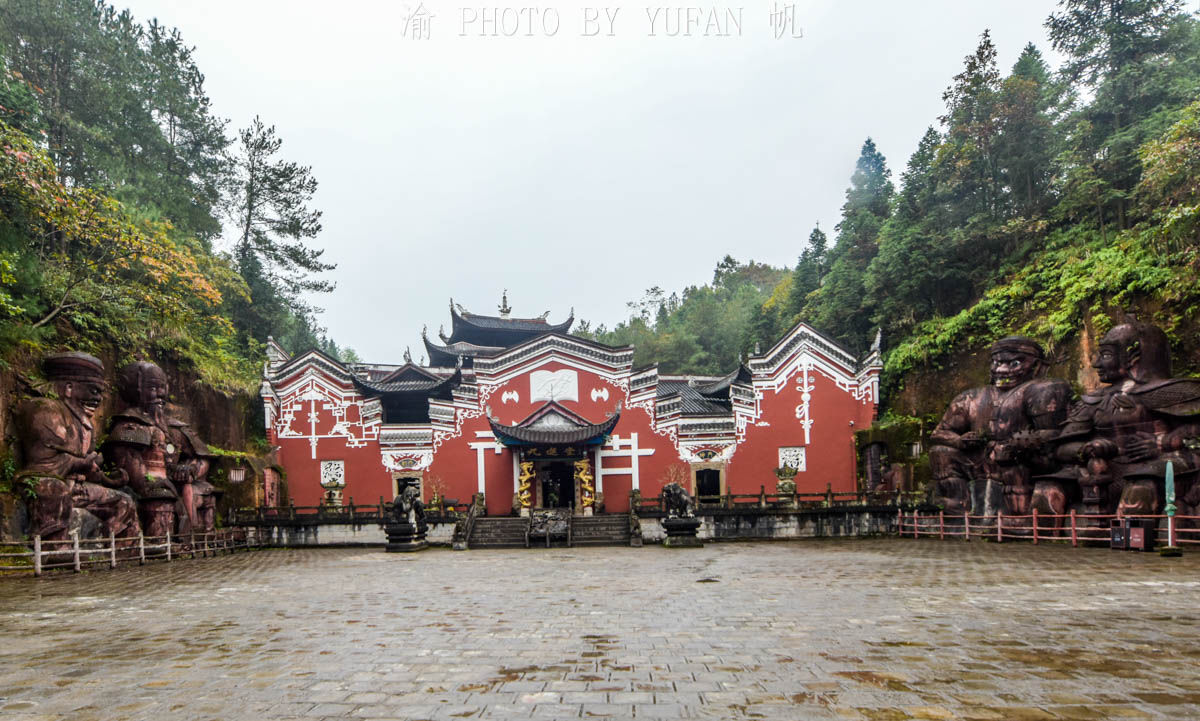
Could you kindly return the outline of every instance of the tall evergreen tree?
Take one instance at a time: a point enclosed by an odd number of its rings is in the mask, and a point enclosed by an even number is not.
[[[304,242],[319,235],[321,212],[308,207],[318,186],[310,168],[277,157],[283,143],[272,126],[265,126],[257,116],[249,127],[239,132],[239,153],[235,160],[236,178],[229,195],[229,212],[237,233],[234,249],[235,263],[250,288],[249,302],[237,309],[238,325],[257,340],[264,340],[267,335],[280,333],[289,316],[299,317],[309,326],[314,308],[306,301],[306,294],[332,292],[333,284],[314,276],[335,268],[321,260],[324,251],[311,248]]]
[[[997,108],[999,133],[996,144],[997,163],[1014,213],[1032,219],[1043,214],[1050,202],[1049,189],[1054,169],[1054,159],[1058,151],[1054,125],[1054,111],[1062,95],[1060,86],[1052,81],[1049,69],[1037,47],[1031,43],[1026,46],[1013,68],[1011,75],[1003,81]]]
[[[1000,128],[996,113],[1001,78],[996,63],[996,50],[989,33],[985,30],[974,53],[965,58],[963,70],[953,78],[951,86],[942,94],[947,110],[940,119],[945,129],[945,141],[941,148],[942,184],[946,191],[953,194],[955,206],[963,209],[962,225],[994,222],[1002,216],[1002,180],[995,147]]]
[[[1051,15],[1046,24],[1053,47],[1069,57],[1063,68],[1064,77],[1091,90],[1095,99],[1080,109],[1074,123],[1073,164],[1068,195],[1101,203],[1101,225],[1109,212],[1118,228],[1129,227],[1129,198],[1140,177],[1141,166],[1137,156],[1137,147],[1162,134],[1175,117],[1168,110],[1179,108],[1200,94],[1200,55],[1195,24],[1180,0],[1061,0],[1058,12]]]
[[[819,288],[827,269],[827,235],[816,225],[810,234],[807,245],[801,253],[793,273],[793,279],[786,305],[783,310],[788,323],[794,322],[802,312],[809,296]]]
[[[146,28],[137,23],[128,11],[119,12],[103,0],[8,0],[0,5],[0,44],[8,48],[11,67],[42,93],[38,125],[46,131],[46,139],[61,179],[75,185],[105,188],[121,201],[138,206],[143,213],[168,219],[180,233],[211,239],[221,228],[216,216],[225,150],[224,122],[212,115],[200,72],[179,32],[152,23]]]
[[[804,314],[813,319],[815,326],[856,350],[869,346],[871,332],[870,309],[864,305],[865,294],[864,283],[865,271],[877,253],[879,230],[890,214],[890,204],[894,190],[885,158],[877,149],[872,139],[868,138],[862,147],[842,209],[842,217],[837,227],[837,239],[830,253],[830,269],[822,286],[805,309]]]
[[[878,253],[869,266],[864,283],[873,323],[883,328],[888,337],[899,338],[912,329],[915,324],[940,312],[951,310],[954,303],[965,302],[966,273],[955,265],[950,255],[952,248],[944,239],[945,212],[939,207],[934,166],[941,141],[941,135],[932,127],[927,129],[902,176],[902,187],[897,199],[895,212],[882,229]]]

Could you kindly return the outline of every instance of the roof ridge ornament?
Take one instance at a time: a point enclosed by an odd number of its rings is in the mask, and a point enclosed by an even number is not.
[[[454,303],[452,296],[450,299],[450,305],[452,314],[457,310],[458,315],[466,315],[467,313],[466,309],[460,304]]]
[[[513,310],[509,307],[507,299],[507,289],[504,289],[502,296],[502,302],[498,307],[501,318],[508,318]]]
[[[406,364],[411,364],[412,360],[410,348],[406,346],[403,356],[404,360]]]
[[[448,344],[451,342],[449,337],[444,333],[444,324],[439,324],[438,336],[441,339],[443,343]]]
[[[538,318],[543,321],[547,321],[549,316],[551,312],[552,311],[548,310],[541,314]]]

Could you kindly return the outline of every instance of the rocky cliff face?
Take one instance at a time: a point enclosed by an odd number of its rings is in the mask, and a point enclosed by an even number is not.
[[[988,351],[993,339],[985,339],[971,349],[962,351],[942,360],[938,367],[930,367],[906,376],[899,388],[888,389],[884,402],[886,409],[897,415],[922,417],[932,415],[940,417],[953,398],[966,389],[988,384],[990,360]],[[1088,321],[1071,342],[1053,349],[1047,349],[1050,363],[1047,376],[1069,381],[1078,393],[1094,390],[1101,384],[1090,363],[1103,332],[1098,332],[1094,324]],[[1182,361],[1180,371],[1189,364]]]

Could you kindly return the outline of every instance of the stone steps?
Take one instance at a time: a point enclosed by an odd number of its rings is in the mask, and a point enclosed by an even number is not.
[[[587,517],[577,516],[572,519],[572,544],[578,546],[599,545],[630,546],[630,538],[629,517],[624,514],[612,514]]]
[[[588,517],[574,516],[571,522],[571,546],[596,546],[600,545],[629,546],[631,538],[628,516],[623,513]],[[475,519],[468,545],[471,549],[488,548],[525,548],[525,534],[528,527],[528,519],[516,517],[481,517]],[[566,545],[565,539],[552,539],[551,547],[562,547]],[[540,537],[530,542],[533,547],[544,547],[545,539]]]
[[[522,518],[500,517],[480,517],[475,519],[471,534],[468,540],[468,548],[525,548],[525,535],[528,525],[528,519]]]

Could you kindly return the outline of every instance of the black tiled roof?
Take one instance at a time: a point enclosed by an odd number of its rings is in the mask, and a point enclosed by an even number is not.
[[[669,397],[678,395],[681,400],[681,414],[685,416],[702,416],[725,415],[731,414],[731,408],[727,397],[712,397],[705,395],[686,381],[666,380],[660,380],[658,384],[658,391],[657,396],[660,400]]]
[[[693,386],[685,380],[669,380],[659,380],[659,400],[673,396],[679,396],[679,413],[683,415],[731,415],[732,409],[727,391],[723,395],[719,392],[712,396],[702,393],[701,389],[722,383],[720,380],[701,386]]]
[[[735,371],[715,382],[710,384],[696,386],[696,390],[703,395],[708,396],[712,396],[721,395],[727,398],[729,388],[736,382],[746,383],[748,384],[752,382],[752,376],[750,371],[744,364],[740,364]]]
[[[432,393],[457,386],[461,381],[461,371],[457,370],[449,377],[441,377],[415,365],[407,364],[378,380],[355,378],[355,384],[365,391],[378,394],[401,393]]]
[[[484,346],[462,341],[441,345],[431,342],[428,337],[422,336],[428,354],[430,364],[434,366],[451,366],[456,364],[459,357],[464,358],[464,365],[472,365],[472,359],[478,356],[485,356],[500,352],[504,348],[493,346]]]
[[[603,422],[598,424],[581,425],[573,428],[527,428],[519,426],[505,426],[492,419],[488,418],[493,432],[501,442],[510,445],[563,445],[584,443],[601,439],[611,433],[619,418],[619,412]]]
[[[433,343],[427,339],[424,339],[427,350],[434,350],[454,356],[460,355],[473,357],[479,355],[489,355],[504,350],[502,347],[478,345],[464,341],[460,341],[444,345],[440,345]]]
[[[508,318],[478,315],[467,313],[461,316],[465,321],[477,327],[490,329],[548,332],[563,332],[573,322],[573,318],[559,324],[551,324],[548,320],[537,318],[530,319]]]
[[[449,342],[468,341],[476,345],[509,347],[529,338],[549,333],[567,333],[574,320],[573,312],[563,323],[553,324],[542,318],[510,318],[480,315],[467,312],[459,312],[452,304],[451,309],[452,330],[449,338],[443,338]]]

